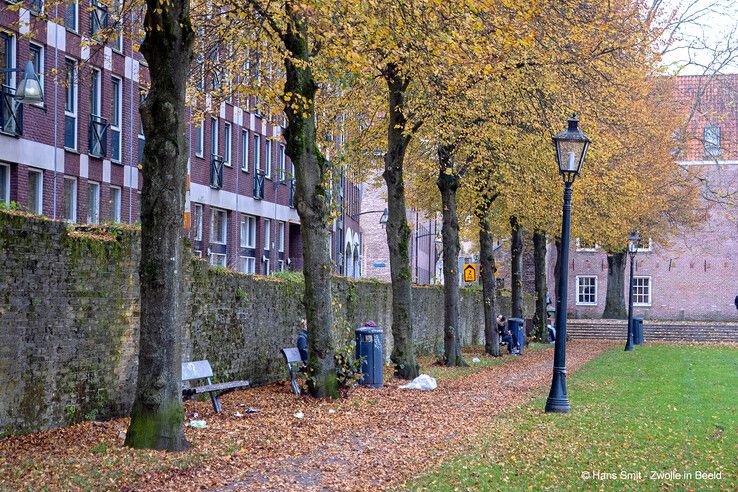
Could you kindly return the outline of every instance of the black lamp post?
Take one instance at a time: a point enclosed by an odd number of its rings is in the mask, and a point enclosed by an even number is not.
[[[575,114],[568,121],[568,128],[553,137],[559,170],[564,182],[564,197],[561,239],[561,253],[559,279],[556,302],[556,334],[552,384],[545,408],[546,412],[566,413],[570,411],[566,385],[565,353],[566,347],[566,326],[568,283],[568,264],[571,217],[572,184],[579,174],[591,140],[578,128],[578,120]]]
[[[625,351],[634,351],[633,336],[633,301],[634,279],[634,260],[638,249],[640,238],[637,231],[633,231],[629,237],[628,254],[630,258],[630,269],[629,292],[629,305],[628,314],[627,339],[625,347]]]

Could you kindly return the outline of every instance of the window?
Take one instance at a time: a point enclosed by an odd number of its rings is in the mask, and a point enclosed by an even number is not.
[[[121,223],[121,187],[110,186],[109,212],[109,217],[111,222],[116,223]]]
[[[284,181],[285,179],[285,146],[280,144],[279,148],[280,150],[279,157],[280,177],[280,181]]]
[[[249,138],[248,131],[244,130],[242,133],[242,144],[241,165],[241,169],[246,172],[250,171],[249,170],[248,162],[249,152]]]
[[[634,277],[633,280],[634,284],[633,291],[633,302],[634,306],[651,306],[651,277],[644,276],[642,277]]]
[[[223,160],[225,165],[231,167],[231,137],[232,139],[231,124],[227,122],[224,125],[224,153]]]
[[[63,198],[63,220],[73,223],[77,221],[77,215],[76,211],[77,205],[77,182],[76,178],[64,177]]]
[[[261,170],[261,152],[260,139],[260,135],[254,134],[254,171],[255,173]]]
[[[64,25],[68,30],[73,31],[77,31],[77,17],[78,7],[77,0],[70,0],[66,5],[64,17]]]
[[[142,165],[143,159],[143,154],[145,143],[145,138],[143,125],[139,110],[135,112],[138,114],[139,121],[138,138],[138,158],[137,163]],[[145,99],[145,94],[139,86],[139,109],[143,103]]]
[[[241,230],[240,245],[243,248],[256,248],[256,218],[252,216],[242,216],[240,226]]]
[[[241,263],[240,268],[240,272],[248,274],[255,274],[256,269],[255,266],[255,257],[240,256]]]
[[[211,118],[211,156],[218,156],[218,120]]]
[[[15,38],[12,34],[4,32],[0,32],[0,69],[15,69]],[[11,71],[5,71],[0,73],[0,77],[3,85],[13,88],[15,87],[15,72]]]
[[[91,0],[91,5],[90,24],[91,34],[94,35],[99,31],[108,27],[108,9],[106,5],[95,0]]]
[[[112,98],[111,121],[110,130],[111,128],[110,143],[111,147],[110,152],[110,156],[112,161],[120,162],[121,158],[121,147],[122,133],[121,129],[122,115],[122,83],[121,79],[113,77],[112,80]]]
[[[44,88],[44,51],[43,47],[33,44],[29,44],[29,53],[30,61],[32,62],[34,70],[38,76],[41,88],[43,94]],[[43,103],[34,103],[39,106],[43,106]]]
[[[78,88],[77,83],[77,65],[76,61],[70,59],[66,59],[65,64],[65,84],[66,88],[65,97],[65,117],[64,140],[64,146],[68,149],[77,150],[77,92]]]
[[[577,276],[576,279],[577,296],[576,303],[578,305],[597,305],[597,276]]]
[[[272,142],[267,139],[265,143],[265,176],[270,179],[272,175]]]
[[[211,220],[210,241],[213,243],[222,244],[226,244],[227,240],[227,215],[226,211],[217,209],[212,209],[211,216]]]
[[[196,156],[203,157],[204,149],[204,130],[205,122],[203,119],[200,123],[195,125],[195,152]]]
[[[269,275],[270,273],[270,260],[269,258],[265,256],[263,259],[263,275]]]
[[[213,266],[227,267],[226,260],[226,255],[224,254],[211,253],[210,258],[210,264]]]
[[[90,114],[96,116],[101,116],[101,73],[99,69],[94,69],[91,71],[90,88]]]
[[[599,247],[597,243],[590,241],[583,240],[579,238],[576,238],[576,252],[597,252]]]
[[[280,260],[282,259],[278,260],[278,271],[283,272],[285,271],[285,264],[284,260]]]
[[[43,212],[43,172],[38,170],[29,170],[28,177],[28,210],[32,213],[41,215]]]
[[[7,69],[0,72],[0,116],[0,131],[15,136],[20,136],[22,129],[22,104],[14,100],[16,83],[15,64],[15,38],[12,34],[4,32],[0,32],[0,69]]]
[[[283,222],[278,222],[278,238],[277,236],[278,244],[278,251],[280,252],[284,252],[285,227],[285,223]]]
[[[31,13],[38,15],[39,14],[43,11],[44,1],[42,0],[29,0],[27,3],[28,9],[29,9]]]
[[[637,250],[638,253],[643,253],[652,252],[653,250],[653,245],[652,240],[650,237],[647,241],[647,242],[643,240],[639,241],[639,244]]]
[[[123,42],[122,32],[119,26],[115,31],[112,36],[111,43],[111,47],[116,51],[122,53],[123,47]],[[112,3],[113,20],[114,26],[117,22],[116,19],[120,19],[121,13],[121,8],[119,0],[113,0]]]
[[[269,219],[264,219],[264,250],[270,250],[271,237],[270,236],[270,226],[271,224]]]
[[[101,117],[102,89],[101,72],[98,68],[91,71],[90,90],[90,115],[89,138],[89,152],[91,156],[98,157],[104,157],[106,154],[107,138],[107,121]]]
[[[202,241],[203,212],[203,207],[199,204],[194,204],[194,241]]]
[[[10,201],[10,170],[9,166],[2,164],[4,165],[0,165],[0,203],[7,205],[9,205]]]
[[[88,182],[88,211],[87,224],[99,224],[99,197],[100,187],[98,183]]]
[[[704,128],[704,150],[705,156],[709,156],[712,157],[720,155],[720,128],[717,126],[708,126]]]

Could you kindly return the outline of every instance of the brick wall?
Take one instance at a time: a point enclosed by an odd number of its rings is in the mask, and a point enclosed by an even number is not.
[[[139,250],[137,230],[123,225],[108,229],[80,226],[75,230],[62,223],[0,211],[0,265],[4,274],[0,279],[0,387],[4,389],[0,404],[0,434],[58,427],[92,415],[99,417],[123,415],[129,410],[134,393],[139,313],[137,273]],[[183,360],[210,359],[218,379],[245,378],[260,384],[287,377],[278,350],[293,344],[302,314],[302,282],[243,275],[209,267],[204,260],[194,260],[185,267],[186,290],[190,295],[183,339]],[[392,351],[390,285],[378,281],[335,278],[336,331],[341,338],[351,337],[352,329],[370,318],[385,329],[385,357]],[[424,353],[441,353],[443,345],[442,287],[415,287],[413,317],[417,346]],[[462,289],[461,330],[463,343],[481,343],[484,335],[479,289]],[[105,239],[81,231],[110,231]],[[502,298],[499,309],[509,313],[509,298]]]

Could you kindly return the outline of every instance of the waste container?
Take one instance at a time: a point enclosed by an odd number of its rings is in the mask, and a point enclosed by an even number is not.
[[[508,327],[511,333],[512,337],[516,340],[519,352],[522,356],[525,339],[524,320],[520,318],[508,318]]]
[[[356,358],[361,360],[361,367],[362,377],[359,381],[360,385],[376,388],[383,387],[383,353],[382,344],[383,332],[381,328],[375,327],[361,327],[355,330],[356,336]]]
[[[633,328],[632,326],[633,334],[633,343],[637,345],[643,344],[644,339],[643,334],[643,318],[639,318],[635,317],[633,320]]]

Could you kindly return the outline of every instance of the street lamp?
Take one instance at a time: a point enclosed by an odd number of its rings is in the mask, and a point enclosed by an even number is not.
[[[17,69],[10,68],[0,69],[1,73],[18,72],[22,72],[24,75],[17,87],[13,96],[14,100],[19,103],[33,104],[44,102],[43,93],[38,75],[35,72],[32,61],[28,60],[24,69]]]
[[[637,231],[633,231],[629,237],[628,254],[630,258],[630,270],[629,293],[628,325],[627,328],[627,339],[625,347],[625,351],[634,351],[633,338],[633,301],[634,279],[634,261],[638,248],[640,240],[640,237]]]
[[[557,163],[564,182],[564,193],[563,214],[561,236],[561,252],[559,280],[556,303],[556,334],[552,384],[545,408],[546,412],[566,413],[570,411],[566,385],[565,352],[566,348],[566,325],[568,285],[568,262],[571,215],[572,185],[579,173],[586,156],[590,140],[578,127],[578,120],[575,113],[568,121],[568,128],[553,137],[556,150]]]
[[[378,213],[382,213],[382,214],[379,220],[379,224],[383,227],[387,225],[386,224],[388,219],[388,209],[384,208],[383,210],[376,210],[361,212],[350,217],[354,220],[359,221],[358,217],[362,215]]]

